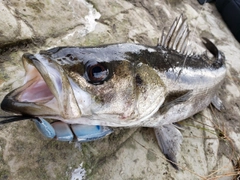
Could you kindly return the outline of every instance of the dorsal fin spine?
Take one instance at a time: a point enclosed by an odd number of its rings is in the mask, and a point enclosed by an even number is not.
[[[165,40],[164,47],[167,48],[169,47],[169,43],[173,33],[176,27],[177,23],[177,18],[176,18],[173,23],[167,35]]]
[[[182,36],[181,37],[179,42],[178,42],[176,50],[179,52],[181,52],[182,47],[184,43],[186,40],[187,38],[188,40],[188,35],[190,32],[188,28],[187,27],[184,31]]]
[[[179,29],[176,35],[175,41],[174,41],[173,45],[173,49],[176,50],[177,48],[177,46],[179,42],[180,41],[182,36],[183,36],[183,34],[187,28],[185,27],[187,27],[186,20],[184,20]]]
[[[190,31],[189,30],[187,22],[187,19],[183,19],[183,15],[182,14],[177,18],[175,19],[166,36],[165,33],[165,26],[163,29],[162,35],[158,42],[157,46],[162,46],[163,48],[175,50],[181,54],[187,54],[189,50],[188,45],[188,40]]]
[[[169,44],[168,48],[170,49],[174,49],[173,46],[174,43],[179,32],[179,28],[180,29],[183,22],[182,18],[182,14],[181,14],[178,19],[177,22],[176,26],[173,32],[171,37],[170,38]]]
[[[164,46],[165,40],[165,26],[162,31],[161,41],[159,45],[162,46]]]

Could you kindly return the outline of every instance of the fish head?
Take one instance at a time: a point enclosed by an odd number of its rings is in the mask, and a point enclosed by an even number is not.
[[[166,88],[157,71],[147,64],[142,61],[132,59],[127,52],[116,54],[122,51],[118,49],[116,53],[108,50],[103,53],[101,48],[93,50],[84,48],[76,50],[76,49],[67,48],[58,51],[58,53],[54,53],[50,51],[37,54],[24,54],[22,58],[24,68],[26,72],[24,85],[9,93],[4,99],[1,105],[2,109],[8,111],[35,117],[46,117],[65,121],[69,123],[86,124],[92,125],[125,126],[139,125],[145,119],[153,115],[159,108],[166,96]]]
[[[80,115],[80,111],[76,110],[76,103],[73,101],[72,90],[70,87],[66,89],[68,82],[68,80],[61,68],[53,61],[52,61],[50,56],[37,54],[34,55],[27,53],[22,56],[22,60],[25,71],[24,85],[14,90],[5,96],[1,104],[1,108],[4,110],[16,113],[25,115],[38,117],[45,116],[58,116],[62,114],[66,117],[76,116]],[[68,103],[68,106],[61,105],[64,100]],[[64,95],[68,93],[68,96]]]

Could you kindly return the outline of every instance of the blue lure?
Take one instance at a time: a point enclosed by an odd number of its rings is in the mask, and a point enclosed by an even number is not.
[[[52,139],[55,138],[60,141],[72,141],[76,140],[78,142],[85,142],[92,141],[103,138],[104,137],[112,133],[113,131],[108,127],[96,125],[92,125],[72,124],[67,124],[63,122],[59,121],[54,122],[50,124],[49,122],[42,118],[32,120],[34,121],[36,126],[39,131],[44,137]]]
[[[0,120],[2,118],[5,120],[0,121],[0,124],[5,124],[13,122],[31,119],[35,124],[38,130],[44,137],[52,139],[54,138],[60,141],[70,141],[85,142],[94,141],[102,138],[112,133],[113,131],[109,127],[96,125],[92,125],[72,124],[67,124],[63,122],[59,121],[56,121],[52,123],[50,123],[43,118],[37,117],[25,116],[21,116],[15,115],[17,116],[0,116]]]

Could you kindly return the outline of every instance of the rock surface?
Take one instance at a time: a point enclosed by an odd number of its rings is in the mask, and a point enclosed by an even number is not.
[[[240,45],[234,38],[226,26],[213,4],[199,5],[196,0],[186,1],[168,0],[162,1],[154,0],[150,3],[146,0],[120,0],[116,1],[106,0],[99,1],[95,0],[72,0],[68,1],[62,0],[19,0],[1,0],[0,5],[0,100],[11,90],[21,85],[24,72],[20,59],[22,54],[26,52],[36,53],[41,49],[45,49],[56,46],[73,45],[83,46],[125,42],[131,42],[152,45],[156,45],[158,37],[160,37],[163,27],[168,27],[177,16],[182,12],[187,19],[192,32],[190,37],[193,49],[197,52],[203,52],[200,37],[204,36],[212,40],[226,56],[228,71],[226,81],[218,92],[223,101],[225,107],[225,111],[219,112],[210,106],[202,112],[180,123],[183,129],[184,140],[178,158],[180,171],[176,171],[165,159],[159,149],[152,129],[146,128],[116,129],[114,133],[108,137],[98,141],[89,143],[83,143],[81,152],[75,143],[67,143],[44,139],[37,131],[32,122],[18,122],[6,125],[0,127],[0,179],[11,180],[42,179],[121,179],[231,179],[239,177],[240,152],[240,98],[240,78],[239,74],[240,68]],[[0,115],[6,115],[4,111],[0,111]]]

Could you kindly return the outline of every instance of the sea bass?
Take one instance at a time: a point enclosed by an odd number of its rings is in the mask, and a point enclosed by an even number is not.
[[[155,131],[159,146],[165,156],[171,161],[172,165],[177,169],[176,156],[182,142],[182,136],[175,123],[185,119],[205,109],[212,102],[216,108],[221,109],[222,105],[221,101],[216,94],[226,75],[225,57],[209,39],[203,37],[203,43],[214,57],[210,58],[205,54],[199,55],[190,55],[188,45],[189,30],[186,20],[180,15],[174,22],[167,34],[163,32],[162,37],[158,44],[154,47],[130,43],[103,45],[95,47],[57,47],[34,54],[25,53],[22,57],[23,65],[26,72],[24,85],[6,95],[1,104],[3,110],[18,114],[0,122],[0,124],[26,119],[33,119],[41,133],[48,137],[71,141],[75,137],[79,141],[88,141],[104,137],[112,132],[111,127],[152,127]],[[47,120],[58,120],[51,124]]]

